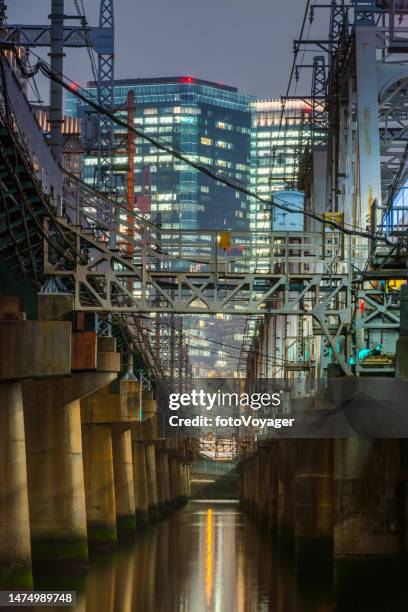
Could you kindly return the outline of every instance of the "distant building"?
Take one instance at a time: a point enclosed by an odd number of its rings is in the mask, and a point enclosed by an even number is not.
[[[251,102],[252,127],[251,134],[251,189],[263,198],[270,199],[274,192],[296,188],[296,180],[299,163],[301,141],[307,137],[307,132],[310,128],[309,124],[310,106],[305,100],[288,100],[282,113],[282,101],[275,99],[257,100]],[[253,199],[250,206],[250,224],[251,230],[270,230],[273,224],[273,219],[270,208]]]
[[[275,193],[278,201],[283,199],[296,202],[296,207],[304,208],[299,195],[289,196],[290,191],[296,189],[296,181],[300,158],[301,144],[307,137],[307,133],[310,128],[310,105],[304,100],[288,100],[282,112],[282,101],[277,99],[251,101],[251,190],[265,200],[270,200]],[[303,231],[303,215],[286,213],[278,208],[274,208],[270,203],[264,204],[253,197],[250,202],[250,228],[253,233],[276,231]],[[258,271],[269,270],[269,252],[264,243],[264,237],[259,234],[253,240],[253,265]]]
[[[252,97],[238,92],[236,88],[184,76],[167,78],[116,80],[115,93],[115,106],[125,113],[128,90],[134,91],[135,100],[135,126],[160,139],[177,150],[246,184],[250,181],[250,151],[251,121],[249,106]],[[249,202],[246,196],[225,187],[140,138],[136,138],[135,165],[135,196],[141,195],[144,168],[149,167],[151,180],[152,202],[151,211],[153,216],[160,211],[164,229],[249,229]],[[95,179],[96,155],[88,155],[84,161],[84,180],[92,184]],[[80,100],[71,95],[67,99],[67,113],[83,117],[85,110]],[[117,154],[115,161],[119,168],[128,160]],[[89,93],[97,94],[93,83],[88,83]],[[125,190],[125,183],[118,182],[118,191]]]
[[[304,101],[291,101],[287,103],[280,129],[281,105],[280,100],[258,100],[254,97],[239,92],[236,88],[186,76],[179,77],[118,80],[115,86],[115,107],[126,119],[128,91],[133,91],[135,99],[135,126],[173,148],[209,167],[218,170],[268,199],[274,192],[292,188],[296,170],[298,149],[308,107]],[[206,176],[142,139],[135,137],[135,185],[136,207],[155,221],[159,212],[163,230],[221,230],[270,231],[274,224],[279,231],[284,231],[283,222],[288,222],[288,230],[293,219],[291,215],[271,216],[271,208]],[[191,331],[190,353],[193,357],[196,375],[201,376],[211,373],[231,375],[237,360],[231,361],[230,354],[240,355],[235,349],[221,346],[223,342],[233,347],[242,344],[242,319],[220,314],[218,317],[184,318],[184,326]],[[115,141],[118,146],[114,159],[117,194],[126,193],[126,169],[128,165],[126,150],[118,144],[125,137],[124,130],[115,127]],[[83,180],[92,185],[96,184],[96,167],[97,161],[96,138],[91,132],[86,134],[85,142],[88,151],[83,160]],[[91,111],[71,93],[67,100],[67,115],[85,119]],[[150,211],[146,211],[144,196],[147,179],[151,193]],[[89,93],[96,95],[95,83],[88,83]],[[178,262],[177,267],[189,266],[188,262]],[[258,256],[255,239],[254,257]],[[299,226],[299,215],[295,221]]]

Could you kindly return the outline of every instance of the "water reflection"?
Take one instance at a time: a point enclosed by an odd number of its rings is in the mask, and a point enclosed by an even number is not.
[[[113,556],[101,557],[94,561],[86,577],[85,590],[79,595],[75,610],[83,612],[191,612],[328,612],[334,609],[330,579],[320,571],[301,575],[294,570],[292,559],[279,555],[270,540],[240,512],[236,504],[215,502],[191,502],[184,510],[175,514],[168,520],[138,536],[137,540]]]

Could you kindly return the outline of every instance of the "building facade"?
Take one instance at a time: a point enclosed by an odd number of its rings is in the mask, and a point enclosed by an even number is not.
[[[252,100],[251,108],[251,188],[259,196],[266,199],[270,199],[274,193],[291,189],[296,189],[296,182],[303,142],[310,138],[310,103],[299,99],[287,100],[282,111],[282,101],[278,99]],[[250,227],[252,231],[260,231],[269,230],[275,226],[282,228],[286,223],[289,231],[291,223],[295,221],[289,217],[282,223],[282,212],[277,209],[272,212],[271,208],[253,199],[250,205]],[[296,221],[297,232],[299,225]]]
[[[248,185],[250,177],[250,147],[251,121],[249,107],[252,97],[238,92],[236,88],[187,77],[182,77],[115,81],[115,108],[126,117],[126,104],[129,91],[133,91],[135,99],[135,126],[195,160]],[[167,154],[141,138],[135,138],[135,191],[136,199],[142,192],[144,169],[149,168],[151,187],[151,214],[161,213],[162,229],[249,229],[249,202],[245,195],[235,192]],[[92,185],[95,181],[97,156],[90,154],[84,158],[83,179]],[[86,110],[78,99],[71,95],[67,99],[67,113],[83,117]],[[128,161],[124,155],[116,154],[113,162],[119,170]],[[89,93],[97,96],[93,83],[89,83]],[[118,180],[117,190],[126,189]],[[115,132],[120,138],[120,129]]]

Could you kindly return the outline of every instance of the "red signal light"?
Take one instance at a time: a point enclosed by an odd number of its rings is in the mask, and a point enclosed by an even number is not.
[[[182,77],[181,82],[186,83],[192,83],[193,81],[193,77],[189,76],[185,76],[187,77]]]

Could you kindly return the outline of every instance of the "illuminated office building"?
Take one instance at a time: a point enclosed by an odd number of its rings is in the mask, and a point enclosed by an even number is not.
[[[133,91],[135,98],[135,126],[191,158],[231,176],[244,183],[249,183],[250,171],[250,144],[251,122],[249,108],[251,97],[238,92],[236,88],[188,77],[137,79],[116,81],[115,92],[115,106],[118,114],[126,117],[126,106],[128,91]],[[152,197],[151,210],[153,216],[160,211],[164,229],[247,229],[248,225],[248,200],[246,196],[225,187],[140,138],[136,138],[135,165],[135,191],[136,197],[141,193],[143,169],[148,166],[150,172]],[[96,176],[97,155],[89,155],[85,158],[83,175],[86,182],[93,184]],[[84,116],[84,108],[79,100],[71,95],[67,101],[67,113]],[[126,156],[117,154],[113,162],[119,169],[127,163]],[[125,190],[125,182],[117,181],[117,191]],[[96,91],[90,82],[89,93],[96,95]],[[116,141],[120,135],[120,129],[116,129]]]
[[[255,100],[251,104],[252,127],[251,134],[251,189],[263,198],[268,199],[276,192],[296,188],[296,182],[302,141],[308,137],[309,126],[310,105],[302,100],[288,100],[282,113],[282,101],[277,99]],[[281,216],[283,211],[276,210],[272,216],[270,207],[254,199],[250,203],[250,228],[254,231],[271,230],[275,225],[283,227]],[[288,231],[293,220],[289,217],[287,221]]]

